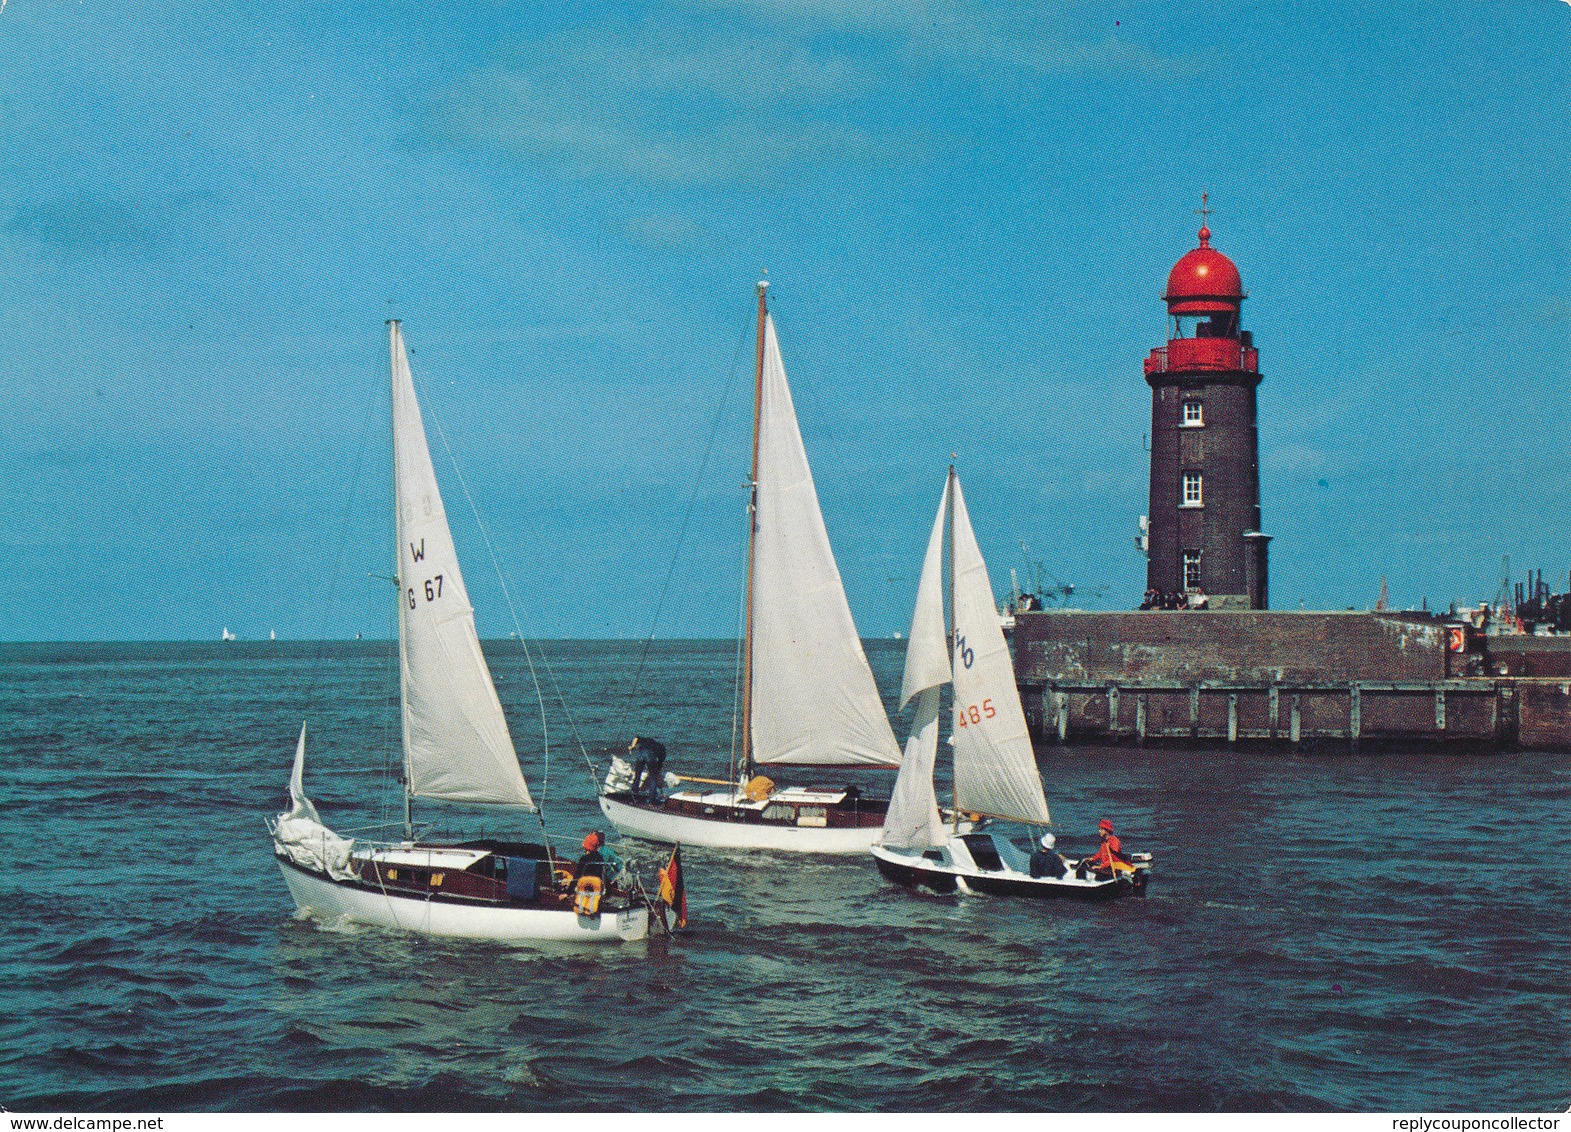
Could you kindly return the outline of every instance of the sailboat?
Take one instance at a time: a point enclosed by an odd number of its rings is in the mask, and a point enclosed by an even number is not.
[[[398,320],[390,328],[403,757],[403,841],[366,845],[337,835],[325,826],[302,788],[307,734],[302,726],[290,781],[291,808],[272,824],[275,855],[297,907],[325,921],[348,920],[433,935],[495,940],[623,941],[644,938],[649,930],[649,902],[608,876],[577,880],[549,845],[488,839],[449,843],[416,841],[411,811],[413,799],[536,812],[480,643],[434,472]]]
[[[911,730],[881,836],[871,850],[881,874],[897,883],[949,892],[958,890],[1017,896],[1107,898],[1142,890],[1150,867],[1150,854],[1138,854],[1104,874],[1075,866],[1054,854],[1044,853],[1037,860],[1054,868],[1033,868],[1032,854],[992,828],[967,831],[946,827],[939,811],[933,779],[938,744],[940,691],[944,683],[953,685],[954,804],[957,810],[1041,828],[1051,820],[985,564],[971,526],[957,475],[951,466],[925,557],[911,629],[901,693],[902,706],[917,700]],[[946,541],[949,549],[951,630],[946,635],[942,576]]]
[[[768,281],[757,284],[757,335],[745,625],[742,651],[740,749],[733,778],[695,780],[719,789],[680,788],[665,796],[633,793],[631,768],[616,758],[599,794],[602,811],[619,831],[638,838],[700,846],[834,854],[865,853],[882,828],[888,800],[864,795],[857,787],[779,786],[762,772],[785,766],[894,769],[900,765],[900,752],[851,616],[818,503],[766,297]]]
[[[237,637],[226,626],[222,628],[221,637],[221,642],[231,642],[237,640]]]

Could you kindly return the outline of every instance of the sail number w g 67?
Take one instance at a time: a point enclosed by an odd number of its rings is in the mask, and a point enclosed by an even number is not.
[[[437,575],[433,578],[425,580],[423,584],[424,597],[426,602],[433,602],[442,595],[443,575]],[[417,589],[411,586],[407,591],[407,602],[410,609],[416,608],[417,602]]]
[[[962,705],[957,705],[955,711],[957,726],[963,728],[969,725],[979,724],[985,719],[993,719],[997,713],[990,698],[985,698],[980,704]]]

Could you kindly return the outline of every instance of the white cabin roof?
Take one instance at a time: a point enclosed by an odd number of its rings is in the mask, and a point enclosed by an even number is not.
[[[491,854],[488,850],[452,848],[389,847],[357,851],[352,855],[357,859],[374,861],[388,865],[453,869],[463,871]]]

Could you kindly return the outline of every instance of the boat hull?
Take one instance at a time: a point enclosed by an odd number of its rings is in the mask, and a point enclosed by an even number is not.
[[[1130,895],[1143,894],[1146,878],[1142,871],[1133,879],[1076,878],[1073,874],[1060,878],[1033,877],[1010,870],[986,870],[950,862],[935,862],[918,855],[891,850],[875,844],[871,850],[880,873],[887,879],[903,886],[925,888],[942,893],[964,891],[1009,897],[1023,897],[1036,899],[1063,898],[1086,900],[1108,900]]]
[[[621,834],[651,841],[689,846],[835,855],[855,855],[866,853],[882,833],[882,825],[835,828],[764,824],[731,819],[718,810],[714,817],[675,813],[656,805],[637,803],[604,794],[599,799],[602,812]]]
[[[353,881],[336,881],[278,858],[278,863],[298,909],[323,922],[345,919],[373,926],[437,936],[506,942],[553,941],[618,943],[646,938],[649,928],[649,911],[645,906],[581,917],[566,909],[547,909],[459,902],[433,897],[424,899],[381,890]]]

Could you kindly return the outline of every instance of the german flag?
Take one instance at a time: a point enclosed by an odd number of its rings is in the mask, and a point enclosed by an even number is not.
[[[680,844],[674,848],[667,865],[659,869],[659,896],[662,902],[676,914],[675,927],[680,929],[687,925],[687,908],[685,890],[685,884],[680,855]]]

